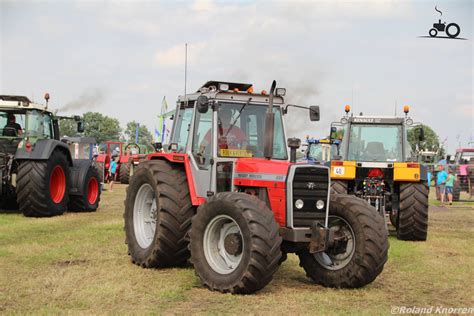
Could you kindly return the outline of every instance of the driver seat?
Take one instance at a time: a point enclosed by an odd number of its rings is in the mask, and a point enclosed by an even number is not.
[[[383,161],[387,160],[386,159],[385,151],[384,146],[382,142],[368,142],[366,148],[365,152],[366,156],[372,158],[372,160]]]
[[[12,127],[5,126],[3,129],[2,135],[5,136],[10,137],[14,137],[18,136],[18,134],[16,128]]]

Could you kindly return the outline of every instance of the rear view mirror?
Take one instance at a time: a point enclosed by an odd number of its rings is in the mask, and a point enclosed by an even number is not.
[[[419,132],[419,141],[423,141],[425,140],[424,131],[423,127],[420,127]]]
[[[208,99],[206,96],[202,95],[198,97],[196,101],[196,107],[199,113],[205,113],[208,111],[209,105]]]
[[[77,132],[79,133],[83,133],[84,131],[84,122],[82,121],[78,121],[77,124]]]
[[[319,106],[310,106],[309,109],[310,121],[319,121],[320,119],[320,111]]]

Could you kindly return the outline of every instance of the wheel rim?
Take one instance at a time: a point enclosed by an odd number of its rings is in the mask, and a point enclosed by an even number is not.
[[[354,255],[356,246],[355,235],[351,227],[346,220],[338,216],[329,216],[329,229],[333,231],[335,236],[343,239],[347,241],[343,250],[340,249],[332,248],[325,252],[317,253],[314,255],[317,262],[326,269],[331,270],[339,270],[345,267],[351,260]]]
[[[57,204],[61,202],[63,199],[65,194],[66,188],[66,178],[65,173],[62,167],[58,165],[54,167],[50,177],[50,195],[53,202]]]
[[[143,184],[138,191],[135,200],[133,214],[134,233],[139,246],[144,249],[149,247],[153,241],[156,229],[157,211],[157,205],[154,190],[150,184]]]
[[[234,219],[226,215],[220,215],[213,218],[207,225],[204,233],[203,244],[205,258],[212,269],[219,274],[229,274],[236,270],[240,263],[241,262],[245,246],[243,241],[241,229]]]
[[[99,187],[97,179],[95,177],[91,177],[88,182],[87,197],[89,204],[91,204],[92,205],[96,203],[98,196]]]

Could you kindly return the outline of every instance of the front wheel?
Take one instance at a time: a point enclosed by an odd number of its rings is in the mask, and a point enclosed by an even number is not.
[[[279,227],[275,220],[271,211],[265,203],[253,196],[243,193],[226,192],[217,194],[210,198],[198,209],[197,214],[193,219],[190,234],[191,261],[203,284],[211,290],[234,293],[249,294],[260,290],[270,282],[279,265],[282,254],[280,248],[282,240],[279,234]]]
[[[331,196],[328,227],[334,234],[334,244],[324,252],[312,254],[305,250],[298,253],[300,264],[311,279],[318,284],[328,287],[341,288],[356,288],[361,287],[373,281],[382,271],[387,258],[389,245],[384,220],[376,210],[365,201],[353,196],[340,194]]]
[[[88,212],[95,212],[99,205],[101,190],[99,170],[94,165],[90,165],[85,176],[83,180],[82,195],[71,195],[70,200],[68,207],[69,211]]]
[[[429,30],[429,33],[430,37],[436,37],[438,32],[436,29],[433,28]]]
[[[427,239],[428,222],[428,196],[429,190],[426,182],[422,182],[418,183],[400,183],[400,208],[398,216],[397,238],[401,240],[424,241]]]

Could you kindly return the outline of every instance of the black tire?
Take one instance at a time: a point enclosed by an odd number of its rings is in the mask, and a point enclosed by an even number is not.
[[[20,210],[25,216],[32,217],[49,217],[63,214],[66,211],[69,200],[70,178],[68,161],[65,154],[58,150],[54,150],[48,160],[39,160],[41,161],[29,160],[21,161],[18,168],[17,185],[17,200]],[[59,173],[63,172],[65,177],[64,187],[60,184],[57,186],[64,190],[62,197],[59,192],[56,201],[53,199],[51,189],[51,177],[54,169]]]
[[[347,194],[348,188],[348,183],[345,181],[337,180],[333,180],[335,181],[331,181],[331,194]]]
[[[345,224],[345,232],[350,233],[353,239],[352,244],[348,242],[343,250],[349,252],[345,256],[343,252],[330,253],[337,248],[329,249],[323,254],[311,254],[306,250],[298,252],[300,263],[309,278],[315,282],[326,287],[341,288],[357,288],[368,284],[374,280],[382,271],[388,255],[388,238],[384,220],[376,210],[365,201],[359,198],[349,195],[338,194],[331,196],[330,205],[330,220],[329,227],[342,227],[341,223]],[[324,258],[329,258],[332,263],[323,264]],[[345,259],[338,263],[337,258]]]
[[[104,163],[102,162],[93,162],[93,164],[96,168],[98,170],[99,176],[99,181],[100,183],[104,183],[105,172],[104,169]]]
[[[455,182],[453,188],[453,201],[459,201],[460,199],[461,187],[460,189],[459,183]]]
[[[445,30],[447,35],[451,38],[456,38],[460,33],[460,28],[458,24],[454,23],[451,23],[447,25]],[[454,33],[449,32],[449,29],[452,27],[456,28],[456,32]]]
[[[439,32],[435,29],[433,28],[429,30],[429,33],[430,37],[436,37],[438,33]]]
[[[198,209],[197,213],[193,219],[190,235],[191,262],[194,266],[196,272],[204,286],[215,291],[245,294],[253,293],[265,287],[271,280],[279,265],[282,256],[281,249],[282,238],[279,234],[279,226],[276,222],[272,212],[264,202],[253,196],[244,193],[228,192],[215,194],[202,205]],[[205,255],[206,234],[214,222],[221,217],[226,217],[229,222],[234,224],[240,229],[240,233],[233,233],[240,237],[240,252],[236,252],[236,256],[241,257],[238,263],[226,273],[221,273],[215,268],[216,264]],[[224,251],[229,256],[226,247]],[[225,235],[226,240],[229,235]]]
[[[101,185],[99,179],[99,172],[95,166],[91,165],[89,167],[83,182],[82,195],[71,195],[68,207],[68,211],[87,212],[95,212],[99,206],[101,190]]]
[[[123,184],[129,184],[132,173],[131,172],[133,169],[133,160],[130,158],[128,162],[126,163],[121,164],[120,167],[119,173],[120,181]]]
[[[126,242],[128,246],[128,252],[133,263],[146,268],[150,268],[182,266],[186,264],[189,257],[188,242],[185,237],[190,228],[195,210],[191,203],[186,174],[181,165],[173,164],[163,160],[153,160],[140,164],[127,189],[124,218],[125,224]],[[141,246],[134,228],[134,207],[138,192],[141,188],[151,186],[156,204],[155,229],[150,246]]]
[[[400,208],[398,216],[397,238],[401,240],[424,241],[427,239],[428,222],[428,196],[429,190],[426,182],[422,182],[418,183],[400,183]]]

